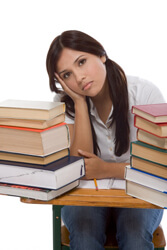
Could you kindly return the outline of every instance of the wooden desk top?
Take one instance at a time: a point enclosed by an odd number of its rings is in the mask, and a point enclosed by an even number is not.
[[[90,206],[109,207],[114,207],[135,208],[161,208],[157,206],[147,202],[130,196],[125,193],[125,190],[118,190],[114,189],[106,190],[99,190],[97,191],[93,189],[75,189],[59,197],[49,201],[43,201],[31,199],[23,198],[21,198],[21,202],[32,204],[41,204],[62,205],[83,206]]]

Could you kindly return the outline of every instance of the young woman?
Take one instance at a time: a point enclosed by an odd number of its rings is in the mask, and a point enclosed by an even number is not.
[[[133,124],[133,116],[131,112],[132,105],[165,102],[163,97],[157,87],[151,83],[135,77],[127,77],[121,67],[113,61],[109,59],[102,45],[93,38],[82,32],[73,30],[64,32],[53,40],[49,49],[46,61],[51,90],[57,93],[55,100],[60,100],[66,103],[66,121],[69,127],[71,140],[70,155],[80,155],[85,158],[86,174],[85,179],[89,179],[115,178],[124,179],[125,166],[129,164],[130,154],[129,150],[130,142],[136,140],[136,130]],[[162,218],[163,210],[153,209],[140,209],[85,207],[65,206],[62,210],[62,218],[70,233],[70,246],[72,250],[103,250],[106,239],[106,232],[116,226],[116,233],[119,249],[124,250],[139,250],[154,249],[152,242],[152,236],[154,231],[158,226]]]

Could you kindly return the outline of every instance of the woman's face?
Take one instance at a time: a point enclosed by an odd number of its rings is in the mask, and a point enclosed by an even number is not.
[[[86,96],[94,97],[98,94],[99,94],[103,87],[106,79],[106,68],[104,62],[106,61],[106,57],[105,56],[99,57],[92,54],[80,51],[72,50],[73,49],[64,48],[59,59],[57,64],[56,71],[60,77],[70,89],[79,94]]]

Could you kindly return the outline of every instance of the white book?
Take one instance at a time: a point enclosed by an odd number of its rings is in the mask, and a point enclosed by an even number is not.
[[[37,119],[41,120],[46,119],[51,119],[56,116],[65,112],[65,103],[59,102],[36,101],[26,100],[14,100],[10,99],[4,101],[0,103],[0,117],[3,118],[8,118],[27,119]]]
[[[29,166],[22,166],[22,163],[13,165],[14,161],[12,165],[0,164],[0,183],[6,183],[22,185],[29,186],[44,188],[53,189],[58,189],[70,183],[80,179],[85,175],[85,171],[84,160],[82,157],[72,156],[67,156],[50,164],[43,166],[39,166],[36,164],[29,164]]]
[[[132,168],[130,166],[126,166],[125,173],[125,179],[145,186],[151,188],[155,189],[162,192],[167,192],[167,179],[153,175],[149,173],[147,173],[143,171]]]

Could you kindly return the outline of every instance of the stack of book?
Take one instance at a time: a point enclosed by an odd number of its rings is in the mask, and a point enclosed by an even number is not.
[[[126,184],[126,193],[133,196],[147,201],[153,204],[157,205],[161,207],[167,207],[167,103],[163,103],[161,104],[157,104],[137,105],[132,107],[132,112],[134,115],[134,125],[137,129],[137,141],[131,143],[131,162],[130,166],[127,166],[125,174]]]
[[[19,100],[7,100],[0,103],[0,193],[3,194],[19,196],[44,200],[48,200],[56,197],[76,187],[79,183],[79,179],[85,175],[84,161],[82,157],[73,157],[69,155],[69,150],[70,142],[68,126],[65,123],[65,104],[60,102],[23,101]]]

